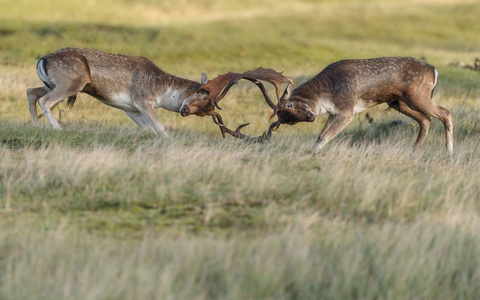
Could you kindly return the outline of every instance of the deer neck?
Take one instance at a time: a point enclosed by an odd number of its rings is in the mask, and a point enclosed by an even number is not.
[[[172,111],[178,112],[182,105],[195,94],[197,90],[200,85],[200,83],[178,77],[168,74],[170,76],[166,78],[159,84],[160,88],[157,93],[155,100],[155,108],[160,107]]]
[[[317,116],[326,113],[335,114],[335,106],[331,100],[331,96],[330,92],[331,88],[331,83],[319,74],[313,78],[297,87],[292,94],[301,98],[303,102],[309,106],[310,108]]]

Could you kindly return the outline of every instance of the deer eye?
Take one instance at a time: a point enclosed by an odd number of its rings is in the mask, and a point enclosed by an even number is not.
[[[286,107],[290,109],[293,108],[293,104],[291,103],[287,103]]]

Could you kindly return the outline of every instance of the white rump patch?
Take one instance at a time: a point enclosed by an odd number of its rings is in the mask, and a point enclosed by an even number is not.
[[[434,74],[435,74],[434,78],[435,76],[434,81],[433,88],[435,88],[437,84],[438,76],[438,72],[435,68],[434,70]]]
[[[43,58],[38,62],[37,67],[37,72],[38,76],[43,82],[47,82],[49,83],[50,81],[47,74],[45,69],[44,66],[44,58]]]

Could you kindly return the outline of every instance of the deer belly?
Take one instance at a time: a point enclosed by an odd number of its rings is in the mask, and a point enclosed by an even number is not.
[[[358,113],[363,111],[367,109],[378,104],[374,101],[359,101],[361,102],[357,102],[354,107],[354,113]]]
[[[98,99],[102,102],[107,105],[123,110],[135,110],[135,107],[131,98],[129,94],[125,92],[121,92],[113,95],[107,99]]]

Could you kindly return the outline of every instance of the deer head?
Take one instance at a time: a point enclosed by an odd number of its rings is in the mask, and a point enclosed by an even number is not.
[[[277,116],[280,123],[284,124],[293,125],[299,122],[315,122],[315,114],[312,110],[310,106],[310,100],[297,96],[284,96],[280,101],[278,105]]]
[[[202,97],[198,97],[190,101],[183,106],[180,112],[183,117],[193,114],[200,116],[211,115],[215,123],[220,127],[223,138],[226,132],[237,138],[246,139],[252,141],[259,141],[269,139],[272,132],[278,128],[279,122],[272,123],[268,131],[261,136],[253,138],[245,135],[240,132],[241,129],[250,123],[239,125],[234,132],[225,126],[219,113],[215,111],[215,108],[222,110],[217,103],[224,98],[232,86],[238,83],[239,79],[245,79],[250,81],[259,87],[267,103],[274,111],[269,120],[276,115],[278,108],[278,103],[274,104],[270,98],[261,80],[271,83],[275,88],[277,100],[280,101],[281,86],[284,82],[288,84],[283,96],[291,94],[294,84],[292,78],[284,75],[271,69],[259,68],[242,73],[238,73],[230,72],[219,76],[209,81],[202,73],[202,84],[197,91],[199,93],[204,93],[208,96]]]

